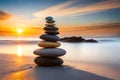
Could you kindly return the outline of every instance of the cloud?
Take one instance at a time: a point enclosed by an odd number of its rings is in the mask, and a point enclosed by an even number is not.
[[[7,20],[11,18],[13,16],[11,14],[1,11],[0,12],[0,21]]]
[[[50,7],[45,9],[45,10],[35,12],[33,15],[39,17],[45,16],[48,15],[56,15],[57,12],[61,12],[59,11],[67,7],[68,6],[70,6],[73,2],[74,1],[70,1],[68,2],[67,2],[53,6]],[[60,15],[60,14],[59,13],[59,15]]]
[[[32,14],[37,17],[44,17],[49,15],[57,17],[62,16],[76,15],[87,14],[95,12],[99,12],[102,11],[116,8],[120,8],[120,1],[118,0],[106,0],[99,2],[91,4],[84,6],[77,6],[79,5],[75,6],[75,4],[75,3],[77,0],[73,1],[70,1],[60,4],[53,6],[50,7],[40,11],[38,11]],[[74,6],[70,6],[73,5],[74,5]]]
[[[61,35],[60,33],[60,35],[64,36],[66,33],[66,36],[76,35],[77,36],[120,36],[120,23],[104,23],[106,24],[101,24],[88,26],[78,27],[64,27],[60,28]]]

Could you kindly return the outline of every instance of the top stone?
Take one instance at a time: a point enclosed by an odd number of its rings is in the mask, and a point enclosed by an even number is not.
[[[45,18],[47,21],[52,21],[53,19],[53,17],[49,16]]]

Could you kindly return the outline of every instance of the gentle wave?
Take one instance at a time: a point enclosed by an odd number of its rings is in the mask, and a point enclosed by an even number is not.
[[[10,73],[17,72],[18,71],[25,70],[29,69],[33,67],[33,63],[32,62],[31,63],[32,59],[31,57],[24,57],[26,56],[20,57],[15,56],[17,55],[5,54],[0,54],[0,76],[3,76]]]
[[[1,72],[0,75],[3,76],[7,74],[8,74],[19,71],[25,70],[29,69],[33,67],[34,66],[30,64],[26,64],[24,65],[14,69],[12,69],[8,71]]]

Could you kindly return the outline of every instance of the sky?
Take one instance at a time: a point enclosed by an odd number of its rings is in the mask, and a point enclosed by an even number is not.
[[[44,27],[45,21],[45,17],[48,16],[53,16],[55,21],[56,21],[56,26],[60,28],[59,30],[60,32],[60,36],[120,36],[120,0],[0,0],[0,36],[18,36],[17,30],[20,29],[24,30],[23,31],[22,34],[23,36],[27,36],[36,37],[44,32],[42,28]]]

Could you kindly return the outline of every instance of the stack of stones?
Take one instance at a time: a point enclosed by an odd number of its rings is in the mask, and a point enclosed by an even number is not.
[[[45,34],[43,34],[40,36],[40,40],[41,39],[44,41],[40,41],[38,44],[39,47],[43,47],[44,48],[40,48],[33,51],[35,52],[32,52],[36,55],[37,55],[39,56],[35,58],[34,61],[38,66],[58,66],[62,64],[63,62],[64,61],[60,58],[57,58],[66,54],[66,51],[60,48],[56,48],[59,47],[61,45],[58,41],[61,39],[57,36],[55,36],[59,34],[57,26],[56,28],[54,22],[55,24],[55,22],[52,17],[46,17],[46,23],[47,23],[44,28],[45,32]]]

